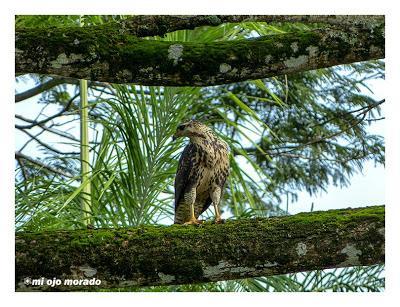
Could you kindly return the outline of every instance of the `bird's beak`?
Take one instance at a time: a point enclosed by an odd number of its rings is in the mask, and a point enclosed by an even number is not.
[[[172,137],[172,141],[175,141],[177,138],[174,134]]]

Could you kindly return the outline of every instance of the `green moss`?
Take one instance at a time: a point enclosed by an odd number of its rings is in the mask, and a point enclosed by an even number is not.
[[[159,284],[171,279],[176,283],[200,282],[209,280],[209,275],[204,276],[204,270],[216,270],[221,265],[228,265],[239,270],[231,272],[227,270],[222,273],[232,278],[240,278],[240,268],[259,268],[264,275],[268,273],[260,269],[266,263],[276,263],[269,268],[268,274],[294,272],[303,269],[330,267],[335,263],[341,263],[347,261],[347,255],[340,251],[348,244],[354,244],[362,253],[358,260],[364,264],[379,262],[383,261],[382,248],[385,239],[379,230],[384,226],[384,206],[355,209],[333,210],[299,214],[285,217],[231,220],[221,225],[207,223],[199,227],[178,225],[168,226],[142,226],[138,228],[82,230],[35,233],[16,233],[16,278],[48,276],[54,277],[71,274],[71,267],[78,267],[85,264],[97,269],[98,277],[117,285],[122,280],[133,280],[141,284]],[[307,248],[300,257],[295,248],[300,243]]]
[[[208,85],[254,79],[304,70],[376,58],[384,56],[384,40],[383,25],[376,25],[370,29],[351,28],[346,31],[342,29],[332,29],[280,34],[253,39],[206,43],[174,42],[138,39],[114,27],[101,26],[92,28],[17,29],[16,41],[17,55],[17,71],[61,74],[66,76],[111,82],[134,82],[151,85],[160,84],[169,85]],[[170,48],[175,45],[180,47],[175,49],[178,53]]]

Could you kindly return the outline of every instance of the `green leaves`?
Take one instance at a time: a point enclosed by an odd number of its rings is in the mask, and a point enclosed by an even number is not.
[[[170,138],[176,127],[186,114],[187,106],[196,90],[189,89],[159,88],[146,88],[134,86],[115,86],[116,96],[100,106],[110,116],[97,122],[104,127],[104,134],[105,138],[95,150],[101,153],[94,163],[94,172],[98,172],[101,181],[95,183],[95,189],[94,197],[97,201],[96,219],[100,225],[107,225],[109,215],[113,214],[114,224],[135,225],[154,223],[163,218],[172,218],[173,201],[171,191],[171,186],[176,165],[175,155],[179,144],[170,142]],[[98,185],[105,181],[105,186]]]

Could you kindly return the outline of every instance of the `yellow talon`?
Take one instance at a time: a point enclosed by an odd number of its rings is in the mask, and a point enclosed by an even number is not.
[[[225,223],[225,220],[220,217],[216,217],[218,218],[215,218],[215,223],[217,224],[221,224]]]
[[[202,224],[202,221],[200,220],[194,219],[192,219],[188,221],[183,224],[184,225],[198,225]]]

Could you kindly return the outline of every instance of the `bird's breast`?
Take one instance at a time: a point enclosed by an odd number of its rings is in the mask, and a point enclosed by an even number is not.
[[[213,142],[203,139],[201,143],[196,144],[195,167],[196,175],[198,178],[196,189],[196,193],[199,195],[203,193],[207,194],[211,190],[213,186],[220,186],[225,180],[228,170],[229,156],[226,148],[217,142]]]
[[[201,193],[206,191],[209,190],[212,177],[213,177],[213,173],[212,169],[203,167],[200,173],[199,179],[196,191],[197,193]]]

